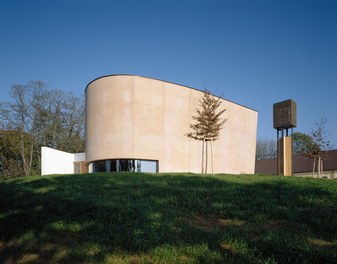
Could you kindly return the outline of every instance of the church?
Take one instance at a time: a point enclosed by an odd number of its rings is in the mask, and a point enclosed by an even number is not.
[[[199,106],[204,92],[193,88],[161,80],[134,75],[121,74],[100,77],[90,82],[85,89],[86,110],[85,108],[86,126],[85,153],[72,154],[63,152],[45,147],[42,148],[42,175],[55,174],[126,171],[145,172],[182,172],[201,173],[202,161],[202,142],[186,136],[191,130],[190,126],[194,121],[192,117],[196,115],[196,110]],[[212,157],[209,149],[208,170],[216,173],[231,173],[235,174],[248,173],[255,173],[255,158],[257,123],[258,112],[245,106],[220,98],[221,102],[220,108],[227,110],[221,116],[227,120],[222,127],[219,138],[212,145]]]

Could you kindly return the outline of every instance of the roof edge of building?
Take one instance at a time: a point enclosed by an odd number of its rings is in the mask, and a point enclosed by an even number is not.
[[[89,85],[94,82],[100,79],[117,76],[124,76],[137,77],[154,80],[168,83],[180,86],[202,92],[204,90],[202,90],[188,86],[160,79],[144,76],[139,75],[135,74],[108,74],[110,75],[105,75],[98,77],[94,79],[88,83],[85,89],[85,94]],[[212,94],[214,96],[222,99],[229,102],[240,106],[251,110],[257,112],[259,111],[241,104],[235,102],[224,98],[216,95]]]

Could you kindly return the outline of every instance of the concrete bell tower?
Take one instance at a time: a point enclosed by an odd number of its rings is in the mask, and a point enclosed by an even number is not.
[[[292,140],[293,128],[296,127],[297,123],[296,102],[290,99],[288,100],[276,103],[273,106],[273,125],[277,132],[277,171],[278,175],[289,176],[293,176],[293,155]],[[290,128],[290,133],[288,132]]]

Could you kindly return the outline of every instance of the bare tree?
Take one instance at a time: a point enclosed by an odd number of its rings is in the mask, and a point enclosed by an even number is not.
[[[19,135],[18,144],[19,151],[22,162],[23,169],[25,176],[30,175],[33,159],[34,143],[35,143],[33,133],[33,111],[31,99],[31,91],[27,85],[13,85],[10,94],[14,101],[1,104],[0,115],[1,119],[4,126],[9,129],[13,129],[17,131]],[[27,134],[28,141],[24,139]]]
[[[311,158],[313,161],[313,178],[315,174],[316,164],[317,162],[317,177],[320,178],[323,176],[323,161],[327,159],[327,151],[329,147],[330,141],[329,143],[328,136],[331,134],[327,134],[325,127],[326,121],[326,119],[323,115],[320,120],[320,121],[315,123],[316,127],[316,129],[311,132],[313,143],[307,150],[304,154],[307,157]]]
[[[78,98],[71,94],[58,90],[52,90],[48,89],[47,85],[41,81],[32,81],[25,85],[12,85],[10,94],[13,101],[0,104],[0,121],[4,130],[15,130],[20,136],[17,143],[25,176],[32,175],[32,169],[34,166],[34,173],[37,173],[40,167],[40,152],[41,146],[47,146],[70,152],[78,152],[84,150],[84,103],[83,98]]]
[[[45,98],[44,107],[37,112],[37,124],[38,128],[36,132],[42,145],[65,151],[74,152],[84,151],[84,143],[83,139],[84,135],[84,104],[82,99],[74,96],[70,93],[65,93],[58,90],[51,90],[45,93]]]
[[[223,125],[227,120],[220,117],[227,109],[219,109],[221,102],[221,98],[216,97],[210,94],[209,90],[205,90],[202,97],[199,101],[201,107],[196,109],[197,115],[191,118],[196,122],[190,125],[192,132],[188,133],[187,136],[196,140],[202,141],[202,173],[207,173],[208,157],[208,142],[211,142],[212,166],[212,174],[213,172],[213,141],[215,141],[219,138],[221,129]],[[203,160],[205,156],[205,161]]]
[[[260,139],[257,140],[256,149],[256,159],[259,160],[269,159],[273,159],[277,157],[277,145],[276,140]]]

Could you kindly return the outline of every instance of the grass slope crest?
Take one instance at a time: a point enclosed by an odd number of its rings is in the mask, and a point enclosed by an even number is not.
[[[30,177],[0,182],[0,263],[337,263],[337,182],[317,179],[276,177],[253,175],[218,175],[212,176],[192,174],[100,173],[79,175],[59,175],[39,177]]]

